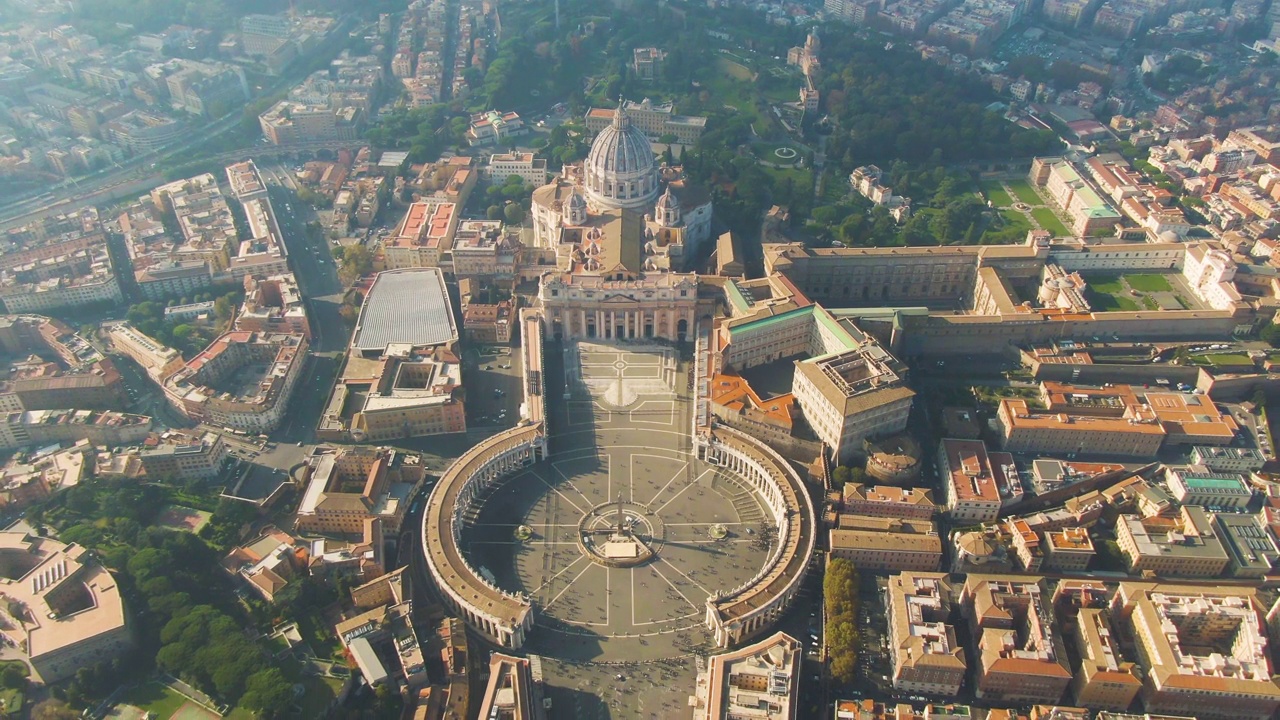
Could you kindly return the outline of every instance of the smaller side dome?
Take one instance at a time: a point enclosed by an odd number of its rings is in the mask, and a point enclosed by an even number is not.
[[[666,210],[678,210],[680,206],[677,198],[671,191],[669,184],[662,195],[657,202],[657,208],[659,211]]]

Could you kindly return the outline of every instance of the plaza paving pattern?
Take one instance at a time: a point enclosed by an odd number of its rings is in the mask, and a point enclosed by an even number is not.
[[[643,662],[684,656],[709,649],[704,625],[705,601],[713,592],[735,588],[757,574],[769,551],[760,531],[765,514],[758,499],[738,479],[696,459],[691,453],[687,363],[679,362],[668,347],[566,345],[565,363],[569,396],[552,403],[551,458],[509,478],[489,496],[462,538],[463,551],[504,589],[527,593],[533,601],[538,620],[525,650],[569,662]],[[637,532],[657,557],[634,568],[604,567],[582,554],[577,535],[579,521],[593,509],[620,499],[638,514]],[[728,527],[728,537],[712,539],[709,528],[718,522]],[[523,543],[514,536],[519,524],[533,529],[533,536]]]

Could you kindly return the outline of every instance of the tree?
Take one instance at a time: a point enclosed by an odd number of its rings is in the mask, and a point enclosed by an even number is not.
[[[488,206],[486,213],[487,220],[497,220],[503,218],[503,208],[496,204]]]
[[[850,468],[846,466],[837,466],[832,472],[832,484],[837,487],[843,487],[849,480],[850,472]]]
[[[372,271],[372,255],[364,245],[351,245],[345,249],[339,270],[339,277],[345,285],[353,284],[362,277]]]
[[[78,720],[80,714],[73,709],[65,702],[54,699],[48,699],[39,703],[32,708],[30,717],[34,720]]]
[[[4,666],[0,673],[0,685],[6,688],[19,690],[25,688],[27,684],[27,672],[21,663],[9,663]]]
[[[1263,327],[1259,334],[1260,339],[1273,347],[1280,347],[1280,325],[1269,323]]]
[[[517,224],[524,220],[525,214],[524,209],[515,203],[510,203],[503,209],[503,215],[506,221],[511,224]]]
[[[271,667],[258,671],[248,678],[246,691],[240,702],[248,708],[256,711],[264,718],[273,718],[284,714],[288,709],[292,700],[292,686],[285,678],[279,668]]]
[[[225,321],[231,318],[235,310],[235,304],[230,295],[225,295],[216,299],[214,303],[214,312],[219,321]]]

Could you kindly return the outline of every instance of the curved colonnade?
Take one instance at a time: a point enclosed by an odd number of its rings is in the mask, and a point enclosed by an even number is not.
[[[542,382],[542,329],[536,315],[521,313],[525,333],[525,424],[489,438],[471,449],[451,465],[432,492],[424,514],[422,540],[428,568],[447,605],[477,631],[504,648],[521,648],[535,618],[530,598],[503,590],[487,578],[492,576],[470,564],[460,549],[461,529],[468,518],[473,517],[488,488],[549,454],[543,416],[545,387]],[[737,475],[763,500],[777,529],[776,545],[760,572],[740,587],[711,596],[706,601],[705,621],[718,646],[726,647],[764,631],[785,611],[804,580],[815,543],[814,509],[798,475],[785,460],[759,441],[727,427],[698,432],[695,441],[698,458]]]
[[[718,426],[697,440],[697,455],[707,463],[725,468],[746,481],[772,514],[777,533],[775,547],[761,570],[740,587],[714,595],[706,601],[706,623],[718,647],[727,647],[764,631],[780,618],[802,585],[816,541],[814,508],[799,476],[787,462],[764,444],[741,432],[722,426]]]

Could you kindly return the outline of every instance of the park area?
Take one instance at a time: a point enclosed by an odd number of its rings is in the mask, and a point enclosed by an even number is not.
[[[1173,310],[1191,309],[1196,306],[1174,284],[1180,284],[1180,278],[1154,273],[1136,274],[1089,274],[1084,277],[1088,285],[1086,296],[1094,310],[1108,312],[1116,311]]]

